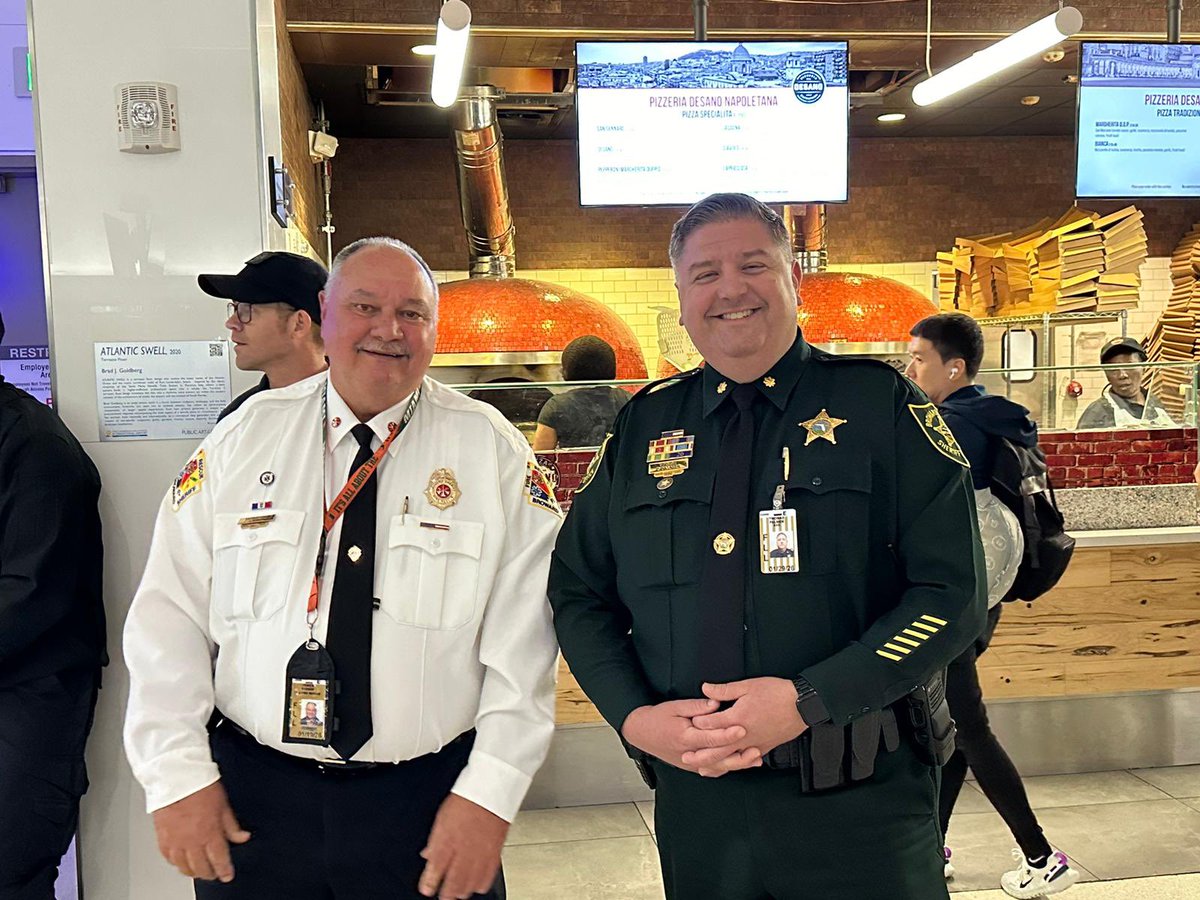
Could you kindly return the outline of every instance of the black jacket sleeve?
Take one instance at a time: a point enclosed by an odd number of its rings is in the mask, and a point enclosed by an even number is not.
[[[99,542],[98,535],[89,533],[89,523],[98,523],[96,506],[100,479],[79,448],[73,445],[61,434],[17,424],[0,437],[0,670],[71,615],[92,616],[95,611],[81,608],[81,587],[99,581],[99,546],[82,546],[84,541]]]

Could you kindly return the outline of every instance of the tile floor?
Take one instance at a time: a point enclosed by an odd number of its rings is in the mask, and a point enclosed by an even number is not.
[[[1024,783],[1050,843],[1070,855],[1084,878],[1068,895],[1084,900],[1196,900],[1200,893],[1200,834],[1200,765],[1029,778]],[[511,900],[661,900],[663,895],[654,840],[653,801],[600,806],[526,811],[513,824],[503,860]],[[1012,835],[973,783],[966,783],[948,834],[957,873],[950,885],[955,900],[1002,900],[1006,895],[997,889],[1000,874],[1011,866]]]

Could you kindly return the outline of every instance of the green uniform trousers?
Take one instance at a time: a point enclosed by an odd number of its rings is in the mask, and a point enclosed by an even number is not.
[[[938,772],[918,762],[907,742],[898,751],[878,756],[873,779],[845,788],[808,794],[799,793],[797,776],[791,771],[760,768],[709,779],[655,762],[658,781],[654,816],[667,900],[945,900],[948,896],[944,880],[936,801]]]

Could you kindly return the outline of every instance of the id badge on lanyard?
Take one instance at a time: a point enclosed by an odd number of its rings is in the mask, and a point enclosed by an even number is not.
[[[418,387],[398,426],[394,427],[375,453],[354,472],[325,511],[314,574],[309,594],[306,620],[309,631],[308,639],[300,645],[289,660],[285,671],[284,714],[282,743],[329,746],[335,729],[334,703],[336,694],[336,675],[332,658],[324,646],[314,638],[314,630],[319,614],[320,580],[325,559],[328,534],[377,467],[394,440],[409,422],[422,393]],[[328,414],[326,393],[322,404],[323,474],[327,454]],[[325,503],[324,486],[321,494]]]
[[[763,574],[799,573],[799,558],[797,514],[794,509],[784,508],[786,497],[785,484],[790,474],[790,449],[785,446],[783,450],[783,482],[776,487],[771,509],[758,512],[760,569]]]

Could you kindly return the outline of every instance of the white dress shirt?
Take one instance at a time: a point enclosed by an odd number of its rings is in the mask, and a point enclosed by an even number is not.
[[[552,734],[556,644],[545,590],[551,550],[562,514],[537,491],[533,456],[525,439],[495,409],[425,378],[415,414],[378,465],[378,516],[371,680],[373,736],[353,758],[389,764],[431,753],[474,726],[475,746],[452,791],[511,822],[547,751]],[[127,752],[152,812],[219,780],[205,726],[215,706],[265,745],[285,753],[317,759],[337,757],[329,747],[283,743],[285,666],[308,634],[306,608],[323,521],[322,486],[329,502],[345,485],[358,445],[350,431],[358,421],[323,373],[292,385],[256,395],[219,424],[201,445],[160,507],[146,569],[126,622],[123,648],[132,679],[124,734]],[[315,637],[325,642],[342,520],[329,533]],[[441,511],[425,496],[433,472],[450,469],[461,495],[455,504]],[[408,405],[408,398],[368,422],[379,444]],[[273,515],[267,525],[244,527],[243,518]],[[323,450],[321,428],[327,431],[328,453]]]

